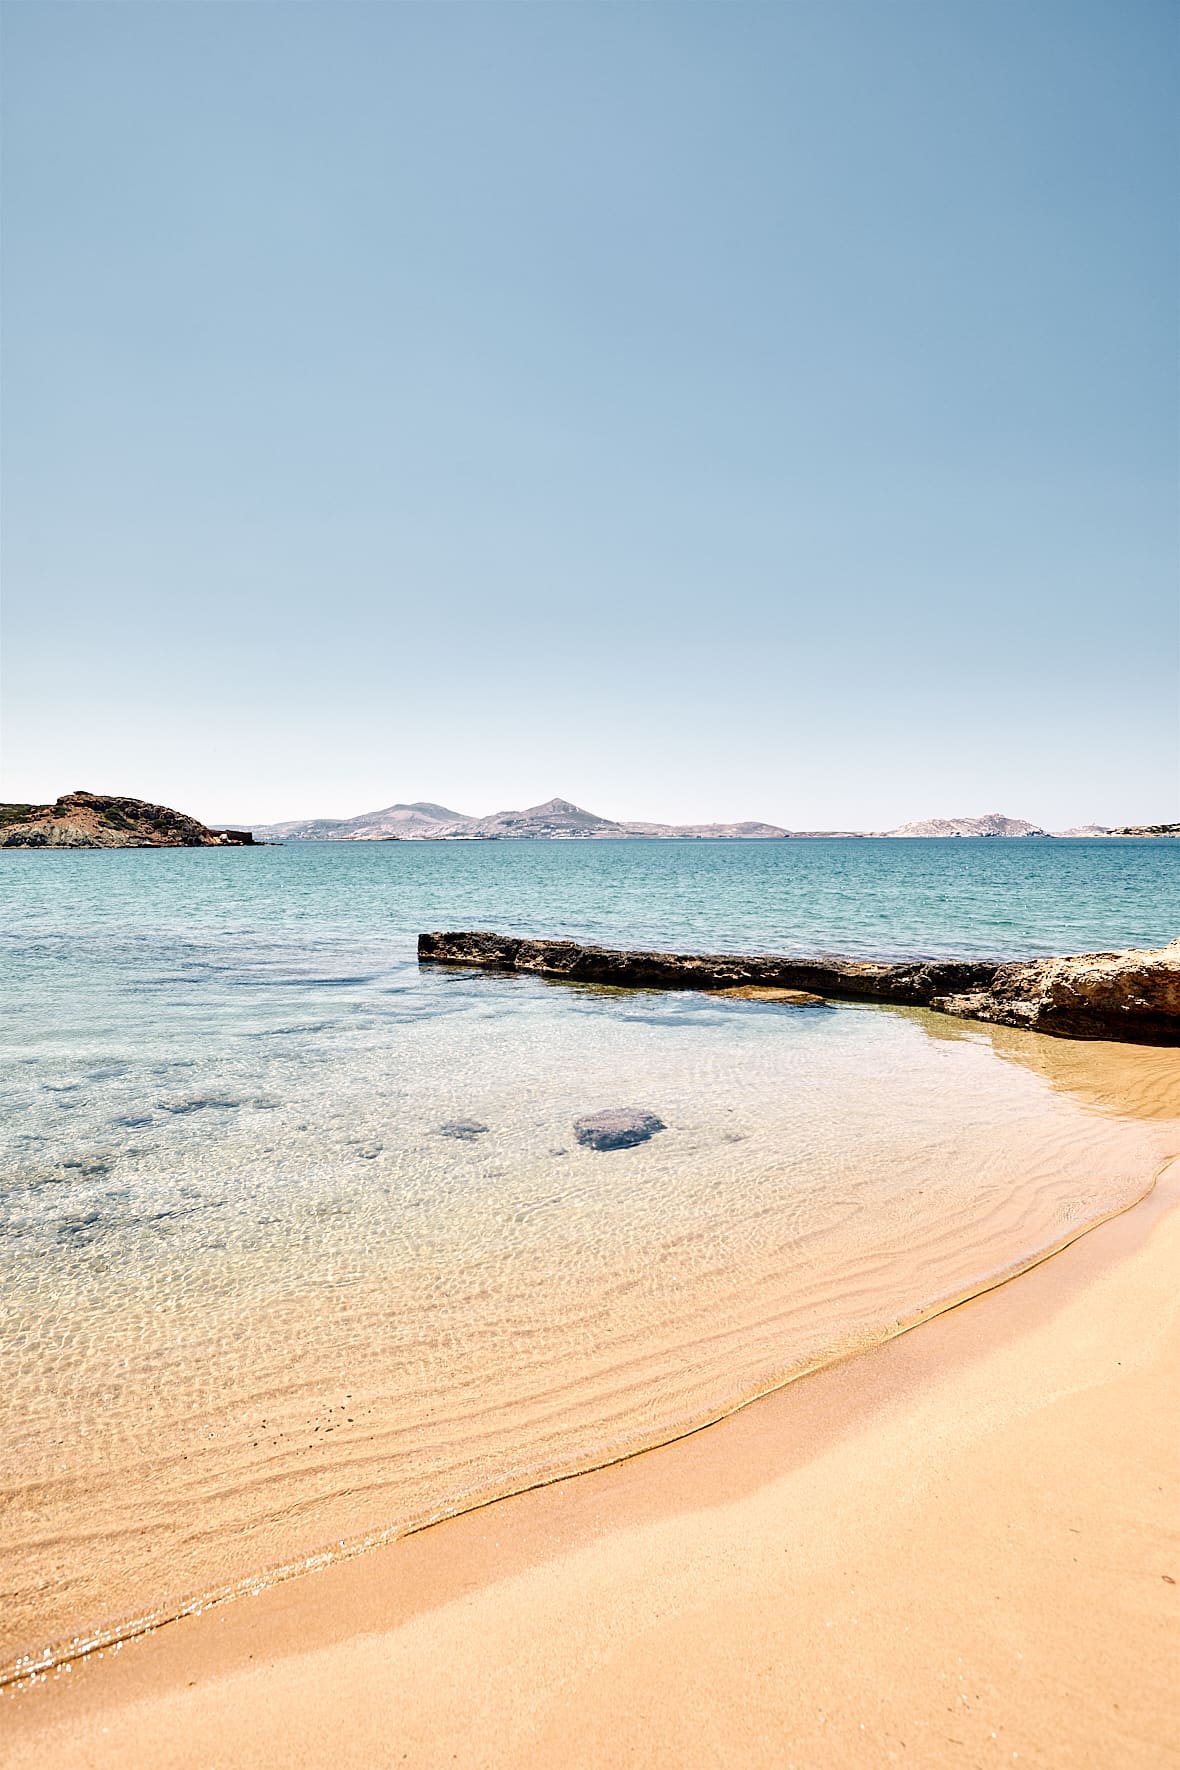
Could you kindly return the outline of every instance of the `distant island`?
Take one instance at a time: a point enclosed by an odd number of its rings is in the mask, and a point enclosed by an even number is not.
[[[1053,833],[1025,820],[995,812],[973,817],[917,819],[887,831],[791,830],[759,821],[683,825],[611,820],[557,797],[534,807],[476,818],[431,802],[399,803],[348,819],[305,819],[241,829],[212,827],[168,807],[124,796],[93,794],[79,789],[48,804],[0,804],[0,848],[76,848],[217,847],[301,842],[425,840],[446,841],[631,839],[680,840],[769,840],[919,838],[1180,837],[1180,823],[1109,827],[1089,825]]]
[[[254,836],[247,830],[213,830],[191,817],[167,807],[127,797],[95,794],[80,790],[61,796],[52,804],[0,804],[0,848],[82,848],[204,847],[254,845]]]
[[[424,839],[445,840],[654,838],[677,839],[780,839],[791,833],[769,823],[751,822],[685,825],[617,821],[594,814],[560,797],[526,809],[502,811],[485,817],[473,817],[430,802],[400,803],[349,819],[303,820],[253,828],[256,836],[267,841],[290,841]]]
[[[309,819],[252,827],[255,838],[270,842],[328,841],[572,839],[763,840],[823,838],[1042,838],[1054,834],[1029,821],[992,812],[978,817],[936,818],[908,822],[888,831],[792,830],[761,821],[689,824],[617,821],[592,813],[560,797],[532,807],[475,818],[432,802],[396,803],[379,810],[345,819]],[[1180,836],[1180,823],[1114,828],[1090,825],[1055,833],[1061,836]]]

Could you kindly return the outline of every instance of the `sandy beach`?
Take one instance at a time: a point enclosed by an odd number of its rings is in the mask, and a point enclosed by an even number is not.
[[[881,1347],[798,1383],[687,1439],[601,1471],[522,1494],[357,1559],[183,1621],[4,1698],[5,1761],[13,1766],[526,1765],[912,1765],[1165,1766],[1180,1752],[1175,1676],[1180,1669],[1180,1457],[1177,1418],[1180,1163],[1172,1163],[1149,1198],[1021,1277]]]
[[[1180,786],[1174,367],[1176,4],[873,0],[49,3],[0,4],[4,77],[0,761],[0,1770],[1180,1770]]]

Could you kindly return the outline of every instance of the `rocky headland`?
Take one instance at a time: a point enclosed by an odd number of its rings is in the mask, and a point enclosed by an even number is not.
[[[255,836],[249,831],[211,829],[189,816],[167,807],[122,796],[94,794],[78,790],[46,805],[0,804],[0,848],[42,849],[47,848],[96,849],[101,848],[194,847],[253,845]]]
[[[922,1006],[959,1017],[1016,1026],[1056,1036],[1161,1045],[1180,1045],[1180,938],[1160,949],[1091,954],[1011,963],[949,960],[888,963],[836,958],[811,959],[764,955],[666,953],[586,946],[567,940],[535,940],[482,931],[451,931],[419,934],[418,961],[531,972],[565,980],[604,985],[726,992],[799,991],[818,998]]]

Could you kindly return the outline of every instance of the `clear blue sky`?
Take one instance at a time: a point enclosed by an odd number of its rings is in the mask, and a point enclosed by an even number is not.
[[[480,813],[561,793],[613,816],[764,817],[793,826],[883,827],[910,816],[1003,810],[1051,823],[1178,816],[1175,139],[1176,7],[1167,0],[793,0],[775,4],[281,4],[11,2],[5,8],[4,797],[39,800],[80,785],[165,801],[212,818],[347,814],[421,796]]]

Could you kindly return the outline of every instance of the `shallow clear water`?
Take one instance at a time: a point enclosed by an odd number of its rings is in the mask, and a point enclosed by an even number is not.
[[[1168,1092],[1175,1053],[1124,1053],[1121,1088],[1108,1087],[1109,1050],[872,1008],[786,1010],[697,996],[595,991],[416,966],[412,937],[423,927],[480,926],[684,948],[1010,955],[1165,942],[1180,930],[1180,846],[1143,843],[323,844],[253,851],[5,854],[0,865],[5,1011],[0,1058],[1,1381],[6,1395],[4,1650],[13,1655],[149,1613],[561,1471],[654,1442],[1002,1274],[1140,1194],[1177,1139]],[[622,1103],[654,1109],[668,1128],[640,1149],[598,1155],[573,1141],[576,1114]]]

